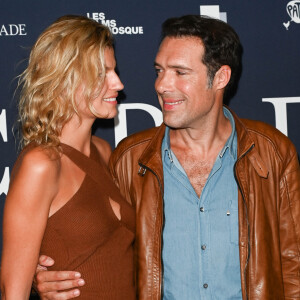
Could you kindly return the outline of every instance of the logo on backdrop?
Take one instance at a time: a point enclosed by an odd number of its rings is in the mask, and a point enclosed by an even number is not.
[[[219,5],[200,5],[200,15],[204,15],[217,19],[221,20],[227,23],[227,13],[225,12],[220,12],[220,8]]]
[[[143,110],[149,113],[153,119],[155,124],[155,126],[159,126],[163,122],[162,111],[157,108],[151,105],[144,103],[130,103],[126,104],[119,104],[118,107],[118,113],[116,117],[114,118],[115,130],[115,147],[123,138],[127,137],[127,122],[126,111],[129,110]]]
[[[24,24],[4,24],[0,25],[0,36],[20,36],[27,35],[26,29],[26,25]]]
[[[91,13],[87,13],[87,17],[96,21],[110,28],[111,32],[115,35],[119,34],[122,35],[126,34],[127,35],[142,35],[143,33],[143,27],[141,26],[117,26],[117,21],[114,19],[106,19],[105,13],[103,12],[93,12]]]
[[[264,98],[263,97],[262,102],[269,102],[273,104],[275,112],[275,118],[276,128],[281,131],[281,132],[287,136],[288,136],[288,128],[287,123],[288,125],[287,118],[287,104],[292,103],[296,103],[300,104],[300,97],[281,97],[279,98]]]
[[[300,0],[289,1],[286,7],[287,12],[291,19],[285,23],[284,21],[283,23],[284,27],[288,30],[291,22],[293,22],[299,24],[300,22]]]

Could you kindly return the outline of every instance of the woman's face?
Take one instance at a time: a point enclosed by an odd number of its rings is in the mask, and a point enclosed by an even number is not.
[[[77,94],[77,99],[79,100],[78,109],[82,114],[91,116],[91,112],[93,114],[92,118],[93,117],[108,119],[116,117],[117,111],[117,103],[116,99],[119,91],[123,89],[124,87],[118,76],[115,71],[116,66],[116,62],[114,54],[114,49],[107,47],[104,54],[105,59],[105,63],[106,73],[105,77],[101,91],[98,96],[91,101],[91,108],[90,110],[86,102],[87,101],[82,101],[83,97],[81,97],[84,87],[84,85],[81,86]]]

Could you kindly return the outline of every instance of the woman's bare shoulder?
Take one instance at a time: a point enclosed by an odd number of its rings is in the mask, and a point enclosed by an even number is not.
[[[32,208],[36,208],[41,199],[44,199],[43,203],[48,208],[58,191],[59,185],[59,179],[61,167],[60,159],[50,151],[38,146],[36,147],[31,147],[22,152],[15,165],[12,174],[7,200],[11,203],[19,203],[20,201]]]
[[[59,154],[54,150],[48,149],[38,146],[25,150],[25,153],[21,154],[14,167],[14,173],[19,174],[23,174],[27,176],[40,176],[45,177],[49,179],[57,177],[60,171],[61,166],[61,162]]]
[[[103,139],[96,136],[92,136],[92,141],[94,145],[95,145],[101,156],[105,162],[107,165],[109,160],[112,151],[111,147],[109,143]]]

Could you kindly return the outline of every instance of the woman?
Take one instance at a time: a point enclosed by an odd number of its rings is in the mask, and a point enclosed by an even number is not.
[[[113,118],[117,113],[116,98],[123,85],[115,71],[116,65],[111,34],[107,27],[87,18],[78,16],[66,16],[57,20],[40,35],[31,52],[28,67],[21,76],[22,92],[19,108],[24,148],[18,158],[13,170],[10,187],[5,204],[3,231],[3,244],[1,278],[2,299],[11,300],[28,299],[39,255],[44,254],[51,256],[56,262],[52,270],[77,270],[84,276],[86,284],[81,289],[80,299],[134,299],[133,266],[134,212],[132,208],[121,196],[110,178],[106,167],[111,151],[107,142],[91,135],[91,127],[96,118]]]

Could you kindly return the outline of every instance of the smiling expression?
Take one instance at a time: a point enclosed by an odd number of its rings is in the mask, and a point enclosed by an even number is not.
[[[204,52],[204,48],[200,39],[196,37],[179,37],[181,38],[166,37],[161,44],[155,60],[155,67],[157,74],[157,78],[155,83],[155,87],[162,110],[165,124],[172,128],[194,128],[201,125],[216,105],[215,96],[216,90],[213,83],[211,88],[208,87],[207,67],[203,64],[202,59]]]
[[[78,110],[82,112],[82,114],[94,118],[103,118],[107,119],[115,117],[117,113],[117,100],[118,92],[124,88],[124,87],[118,76],[115,71],[116,66],[116,62],[114,54],[114,50],[111,48],[106,48],[104,53],[105,61],[105,68],[106,70],[105,77],[100,93],[90,103],[90,109],[85,101],[79,101]],[[77,99],[82,99],[82,94],[84,87],[84,83],[80,88],[77,95]]]

